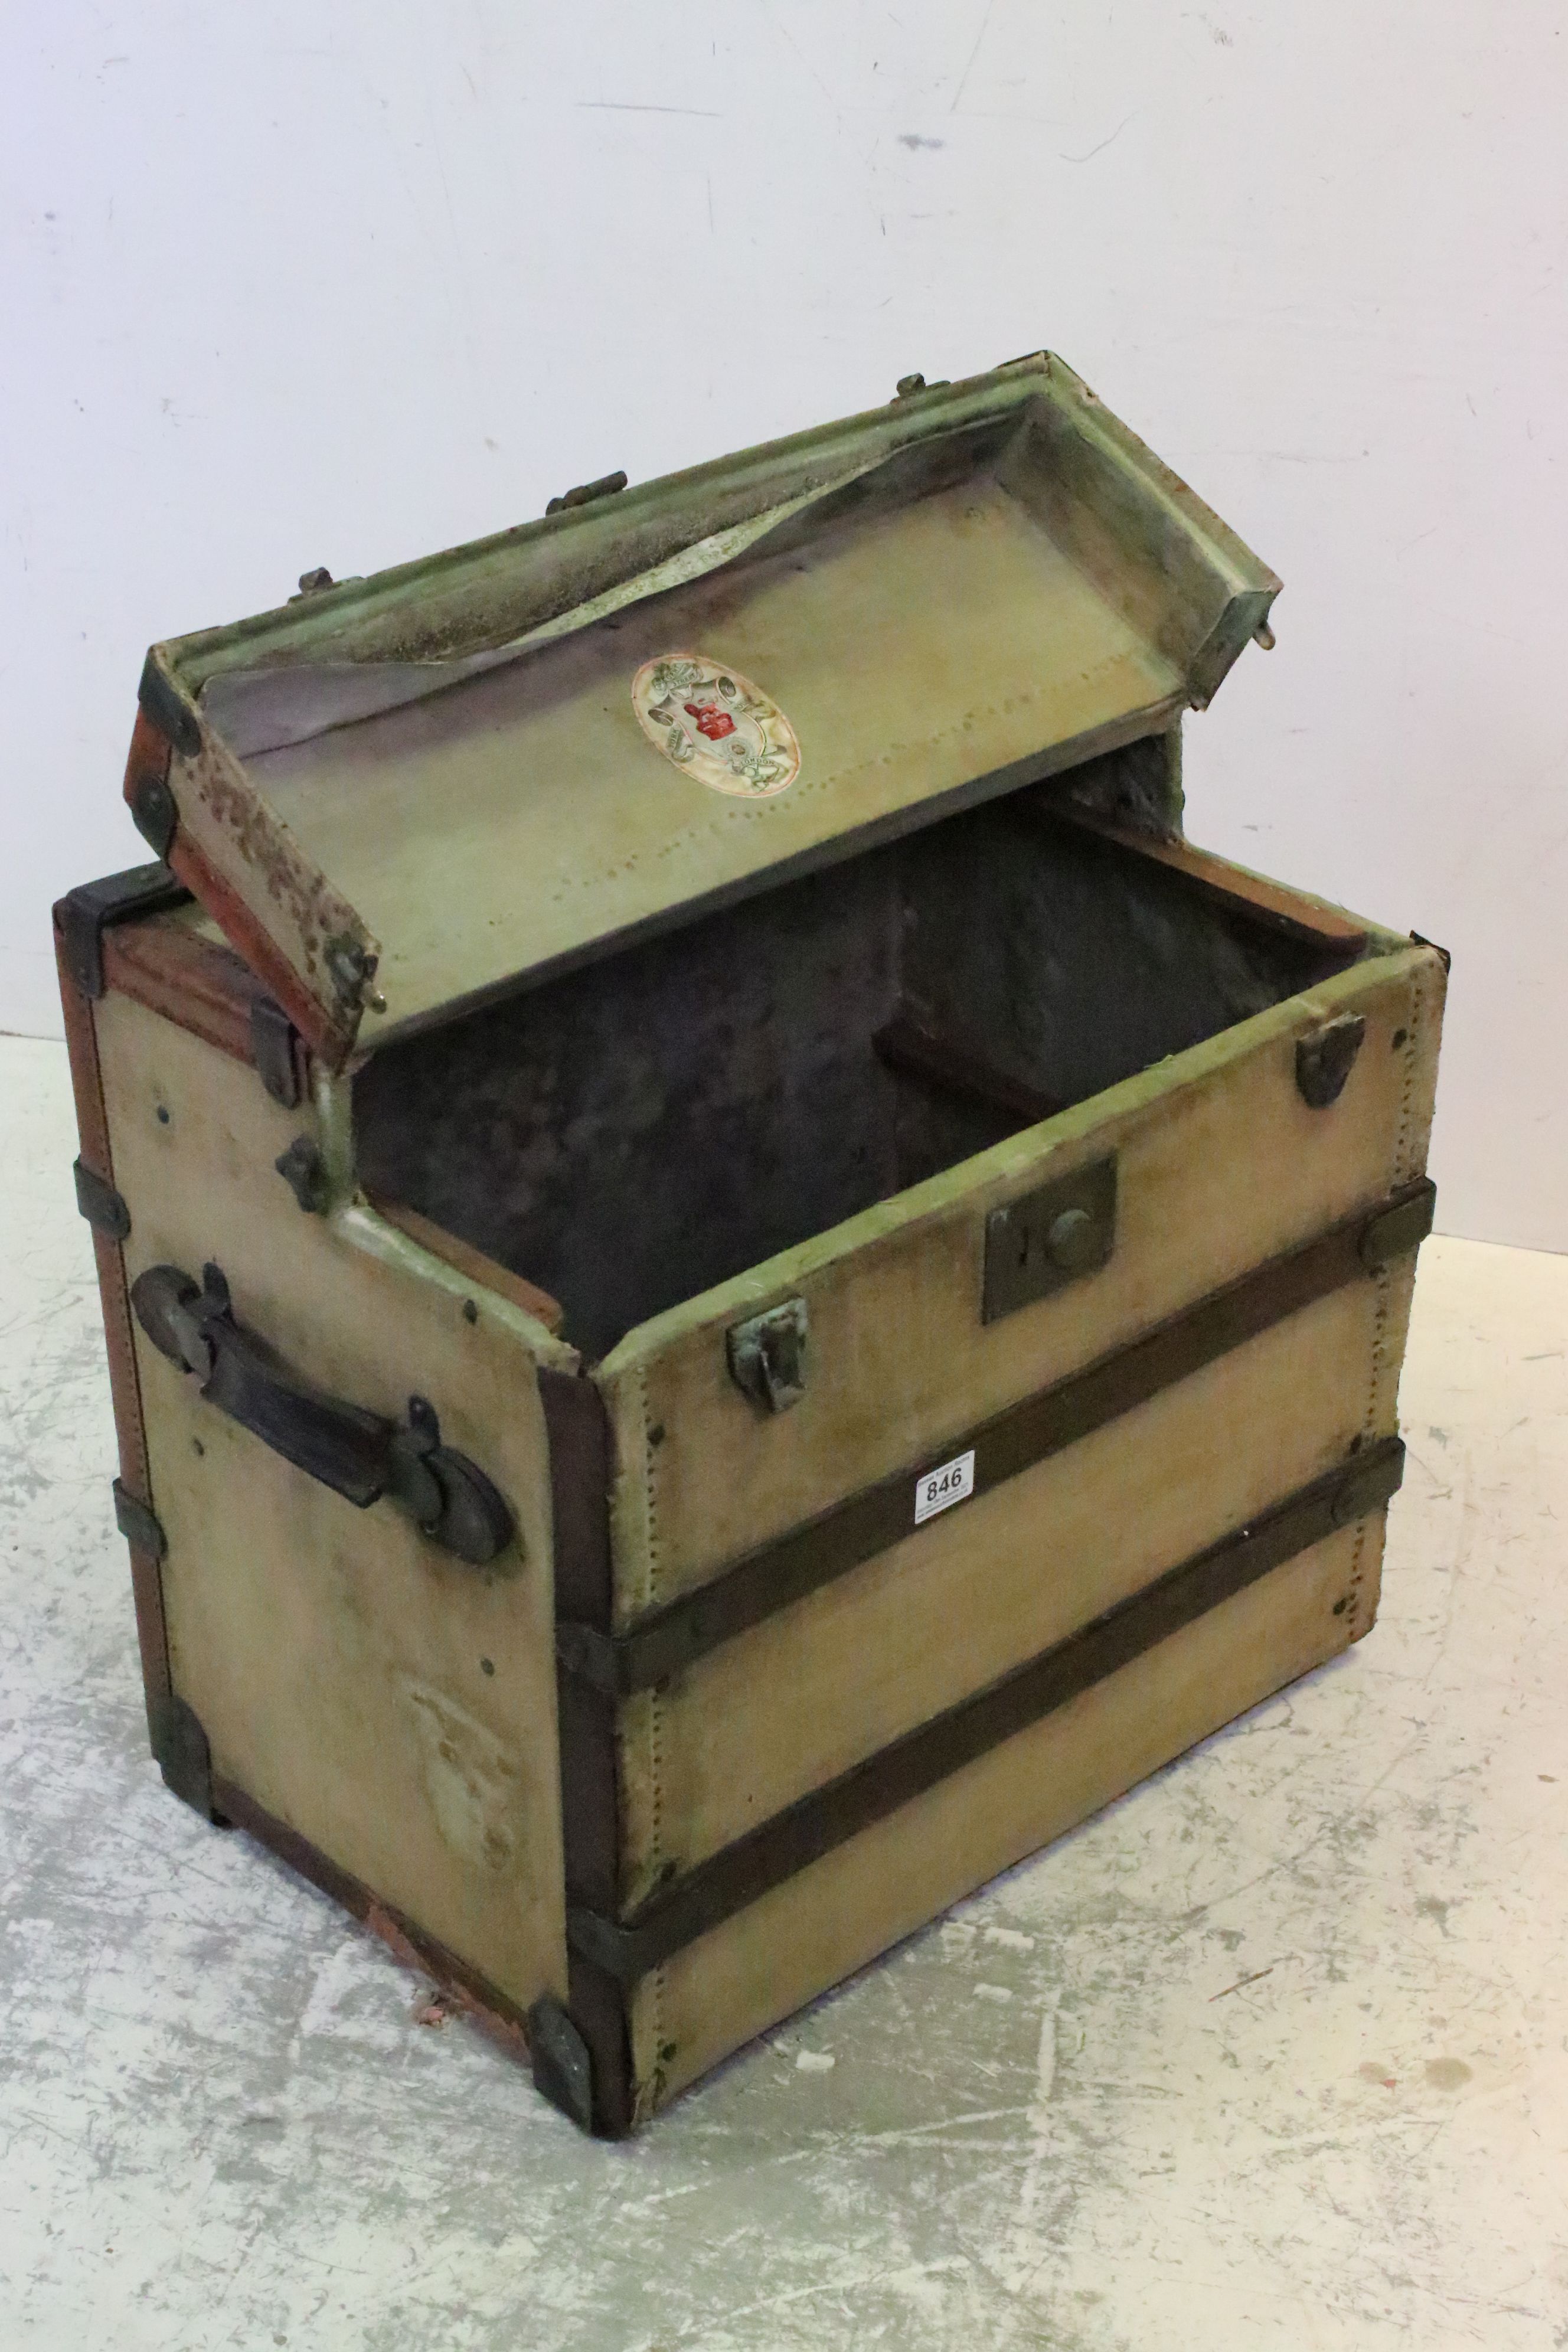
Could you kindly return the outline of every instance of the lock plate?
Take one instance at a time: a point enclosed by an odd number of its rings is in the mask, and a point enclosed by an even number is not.
[[[1109,1260],[1114,1244],[1117,1182],[1115,1156],[1110,1155],[1042,1185],[987,1215],[982,1321],[989,1324],[1098,1270]]]

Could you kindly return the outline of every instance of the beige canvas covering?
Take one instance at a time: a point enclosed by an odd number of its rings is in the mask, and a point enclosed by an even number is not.
[[[1447,973],[1440,951],[1191,851],[1181,834],[1179,725],[1266,625],[1278,581],[1056,358],[1041,353],[808,435],[580,505],[497,538],[153,649],[127,793],[197,904],[148,916],[141,945],[68,992],[100,1253],[143,1601],[154,1745],[171,1784],[209,1812],[224,1805],[531,2042],[540,2084],[582,2123],[624,2131],[765,2028],[1268,1693],[1363,1636],[1375,1616],[1387,1483],[1367,1502],[1356,1463],[1392,1465]],[[499,1494],[507,1533],[489,1555],[462,1557],[389,1489],[361,1509],[172,1358],[132,1301],[152,1270],[211,1265],[301,1415],[326,1400],[415,1431],[422,1401]],[[1031,1719],[789,1853],[795,1824],[850,1784],[1297,1504],[1333,1487],[1316,1535],[1114,1655]],[[914,1516],[915,1472],[1328,1238],[1340,1252],[1321,1287],[927,1521]],[[910,1507],[887,1534],[639,1678],[626,1664],[647,1628],[707,1608],[751,1562],[904,1479]],[[993,1297],[997,1223],[1089,1171],[1113,1171],[1105,1247],[1042,1295]],[[809,1337],[782,1387],[746,1378],[736,1338],[775,1311]],[[708,753],[747,711],[784,760],[749,797]],[[670,728],[659,664],[690,656],[713,696]],[[1364,1246],[1391,1203],[1404,1238]],[[693,1886],[692,1927],[657,1940]],[[786,1857],[747,1877],[758,1836]]]
[[[549,1335],[500,1299],[447,1271],[353,1203],[334,1218],[302,1217],[272,1165],[299,1128],[237,1062],[130,998],[111,993],[98,1011],[115,1181],[138,1205],[126,1266],[221,1265],[244,1320],[325,1387],[395,1419],[415,1385],[437,1402],[446,1434],[491,1466],[521,1521],[519,1540],[484,1573],[442,1555],[387,1506],[363,1511],[294,1469],[204,1401],[138,1330],[137,1356],[153,1490],[168,1545],[163,1588],[174,1686],[207,1728],[215,1770],[473,1965],[521,2005],[564,1979],[560,1807],[554,1731],[551,1522],[535,1364],[552,1354]]]

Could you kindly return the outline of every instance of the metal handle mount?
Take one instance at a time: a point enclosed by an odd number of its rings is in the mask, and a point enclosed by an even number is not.
[[[143,1331],[164,1356],[198,1381],[202,1395],[294,1465],[362,1508],[385,1497],[398,1503],[431,1540],[475,1566],[488,1563],[510,1541],[515,1525],[511,1511],[493,1485],[469,1458],[442,1444],[437,1412],[426,1400],[411,1395],[405,1425],[330,1396],[297,1374],[265,1341],[236,1321],[226,1280],[216,1265],[206,1265],[200,1286],[180,1268],[163,1264],[144,1271],[132,1286],[132,1304]]]

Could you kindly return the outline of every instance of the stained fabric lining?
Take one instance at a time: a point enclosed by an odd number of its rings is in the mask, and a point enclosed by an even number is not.
[[[329,730],[403,706],[518,659],[530,652],[665,590],[685,584],[735,561],[806,509],[841,491],[881,461],[871,461],[837,475],[829,483],[770,507],[754,517],[706,536],[667,559],[506,641],[450,660],[305,663],[218,672],[202,687],[197,704],[242,759],[303,742]]]
[[[1047,786],[956,817],[846,866],[791,884],[374,1057],[354,1084],[361,1170],[371,1190],[404,1201],[561,1300],[567,1340],[597,1358],[635,1325],[1018,1131],[1284,999],[1324,974],[1322,950],[1201,899],[1167,869],[1054,817]]]

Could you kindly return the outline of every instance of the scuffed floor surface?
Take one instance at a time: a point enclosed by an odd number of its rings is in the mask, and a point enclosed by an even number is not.
[[[1563,2352],[1568,2319],[1568,1260],[1440,1241],[1425,1253],[1405,1399],[1410,1474],[1394,1510],[1383,1623],[1364,1646],[1256,1713],[736,2061],[633,2145],[586,2144],[468,2026],[419,2023],[422,1990],[367,1937],[242,1836],[208,1830],[165,1794],[145,1753],[123,1549],[110,1524],[111,1428],[89,1244],[70,1198],[74,1141],[61,1049],[0,1040],[6,1139],[0,1307],[5,1604],[0,1626],[0,2345],[7,2352],[204,2352],[281,2346],[373,2352],[793,2352],[794,2347],[1049,2352]]]

